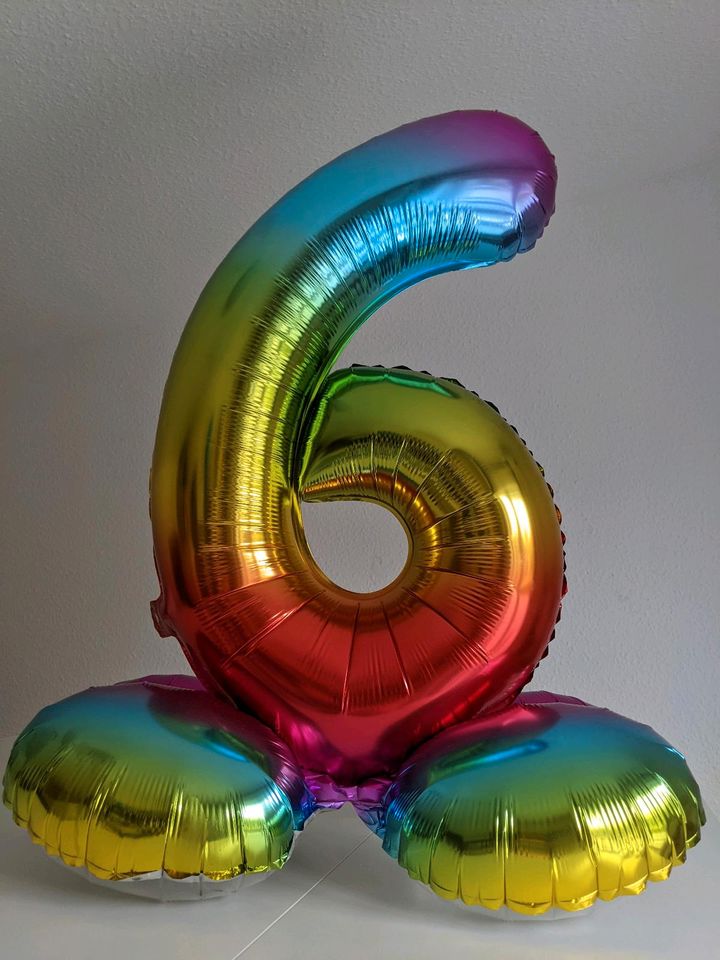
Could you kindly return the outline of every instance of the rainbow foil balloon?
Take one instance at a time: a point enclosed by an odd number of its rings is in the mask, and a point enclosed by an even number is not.
[[[185,329],[166,384],[152,468],[151,513],[161,593],[152,610],[160,634],[177,636],[197,678],[155,677],[87,691],[42,710],[17,740],[7,769],[4,796],[17,822],[54,856],[117,888],[170,898],[215,894],[284,866],[296,834],[314,811],[351,802],[406,872],[446,898],[534,915],[555,907],[572,912],[664,879],[699,837],[703,814],[698,789],[680,753],[646,727],[568,697],[520,693],[551,640],[565,589],[563,539],[551,488],[524,443],[496,410],[453,380],[403,368],[357,367],[330,372],[358,326],[396,293],[433,274],[503,262],[534,247],[553,213],[556,172],[553,157],[533,130],[501,113],[472,111],[429,118],[385,134],[340,157],[305,180],[268,211],[230,252],[205,289]],[[311,556],[303,530],[300,501],[371,500],[393,512],[408,533],[408,562],[393,583],[372,594],[354,594],[329,580]]]

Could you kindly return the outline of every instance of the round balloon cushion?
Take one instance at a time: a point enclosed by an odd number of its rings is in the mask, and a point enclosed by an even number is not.
[[[664,880],[698,840],[704,816],[698,788],[681,754],[647,726],[576,700],[541,693],[524,695],[507,710],[457,725],[433,738],[409,758],[388,791],[375,828],[383,839],[383,847],[413,878],[429,885],[437,895],[496,910],[505,906],[521,914],[539,915],[553,908],[580,911],[597,901],[643,892],[648,881]]]
[[[503,711],[457,725],[430,740],[404,763],[394,781],[368,783],[367,789],[338,789],[330,799],[313,796],[288,748],[270,730],[204,691],[195,678],[153,677],[109,687],[93,688],[42,710],[16,741],[6,773],[4,798],[18,823],[50,854],[119,891],[166,899],[192,899],[227,893],[285,866],[297,832],[317,808],[350,802],[383,839],[383,846],[409,873],[441,896],[492,909],[504,907],[521,914],[537,915],[555,908],[574,912],[624,893],[641,893],[648,879],[663,880],[699,838],[703,814],[697,787],[681,755],[649,728],[578,701],[546,694],[528,694]]]
[[[69,866],[85,868],[91,878],[113,882],[115,889],[170,899],[206,896],[236,887],[238,878],[262,875],[282,867],[290,853],[294,837],[315,807],[290,751],[268,728],[206,692],[198,681],[189,677],[151,677],[112,686],[92,688],[43,709],[16,740],[4,779],[4,800],[18,824],[27,830],[33,840]]]

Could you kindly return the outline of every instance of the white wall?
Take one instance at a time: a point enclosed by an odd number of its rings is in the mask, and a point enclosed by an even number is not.
[[[498,404],[542,462],[564,511],[570,586],[560,630],[534,684],[583,697],[648,722],[685,752],[710,802],[720,806],[719,508],[718,267],[720,196],[717,136],[717,77],[710,46],[719,21],[715,3],[598,5],[593,3],[293,3],[173,2],[12,2],[2,146],[6,219],[2,377],[3,456],[2,685],[0,733],[13,734],[45,703],[88,685],[149,672],[185,669],[177,644],[154,635],[147,604],[156,591],[147,508],[147,476],[162,386],[179,333],[202,285],[236,237],[285,189],[340,150],[408,119],[461,106],[494,106],[517,114],[537,127],[557,154],[560,176],[557,214],[537,250],[505,267],[440,277],[415,288],[382,310],[357,334],[342,362],[402,364],[454,377]],[[331,571],[360,587],[379,571],[395,572],[399,539],[385,512],[329,506],[309,510],[311,540]]]

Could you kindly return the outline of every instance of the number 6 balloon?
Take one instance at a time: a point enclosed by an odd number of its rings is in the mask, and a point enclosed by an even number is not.
[[[396,293],[433,274],[502,262],[533,247],[553,213],[556,176],[554,158],[531,128],[498,112],[459,112],[411,123],[348,152],[311,176],[271,208],[230,252],[206,287],[185,329],[166,385],[153,460],[150,510],[161,593],[152,610],[160,634],[176,636],[200,682],[159,677],[86,692],[42,711],[17,741],[6,776],[5,796],[18,822],[53,854],[103,880],[167,896],[204,896],[245,875],[267,873],[285,863],[295,834],[314,810],[351,801],[407,872],[444,897],[533,915],[557,906],[572,912],[663,879],[697,840],[703,816],[699,793],[682,756],[648,728],[569,698],[519,694],[548,648],[565,589],[563,539],[551,489],[525,444],[492,406],[450,379],[400,368],[356,367],[330,373],[339,354],[361,324]],[[316,565],[304,536],[300,502],[340,499],[369,500],[390,509],[406,528],[409,547],[405,568],[387,588],[363,595],[338,587]]]

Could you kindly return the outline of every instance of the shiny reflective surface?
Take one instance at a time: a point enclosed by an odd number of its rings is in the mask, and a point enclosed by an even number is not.
[[[285,864],[296,832],[316,808],[350,802],[400,864],[442,897],[534,915],[556,907],[573,912],[665,878],[699,838],[703,815],[699,792],[682,756],[647,727],[568,698],[536,693],[515,699],[548,646],[564,589],[563,540],[551,491],[527,447],[494,408],[453,381],[401,368],[357,367],[329,374],[336,357],[359,324],[393,294],[433,273],[504,261],[535,244],[553,209],[555,164],[539,137],[518,121],[496,113],[462,113],[422,120],[372,141],[320,170],[272,208],[232,251],[208,285],[182,337],[166,387],[153,461],[151,511],[161,595],[152,608],[159,631],[177,636],[200,679],[228,698],[218,699],[193,678],[151,678],[84,692],[43,710],[17,740],[6,772],[4,798],[18,823],[49,852],[113,885],[147,892],[158,877],[161,896],[203,896],[203,886],[270,871]],[[367,595],[333,585],[314,562],[304,537],[299,499],[374,501],[396,514],[408,535],[408,562],[393,584]]]
[[[321,169],[275,205],[240,241],[213,276],[186,327],[166,386],[153,461],[151,510],[161,595],[153,609],[159,631],[177,636],[197,674],[269,724],[291,745],[305,769],[349,785],[391,770],[413,746],[456,719],[509,702],[528,680],[552,633],[563,589],[563,545],[552,498],[538,467],[515,433],[492,408],[455,383],[406,370],[355,369],[328,376],[335,359],[358,326],[389,298],[415,282],[439,272],[497,263],[533,247],[554,208],[555,162],[537,134],[518,121],[498,113],[466,112],[421,120],[371,141]],[[298,499],[373,499],[397,513],[411,542],[409,563],[397,581],[375,594],[359,595],[333,585],[316,565],[305,542]],[[452,335],[452,319],[438,327],[438,336]]]
[[[413,876],[441,896],[492,909],[503,907],[531,916],[555,908],[576,912],[601,899],[642,892],[648,880],[664,880],[699,838],[704,816],[698,788],[681,754],[647,727],[570,698],[544,693],[525,694],[502,711],[455,725],[428,741],[403,763],[396,777],[370,780],[359,786],[337,787],[327,775],[304,779],[288,748],[265,727],[204,691],[193,677],[152,677],[110,687],[94,688],[42,710],[14,745],[4,780],[4,800],[19,825],[50,854],[121,891],[165,899],[192,899],[234,892],[251,879],[284,866],[295,836],[315,810],[351,802],[362,819],[383,838],[383,848]]]
[[[597,900],[642,892],[648,880],[663,881],[699,839],[704,816],[698,788],[681,754],[649,728],[607,711],[569,699],[538,693],[521,696],[512,706],[497,714],[460,724],[429,741],[407,761],[388,792],[376,829],[383,838],[383,847],[416,879],[428,884],[440,896],[494,909],[504,906],[523,914],[538,914],[555,907],[570,911],[583,910]]]
[[[49,853],[104,880],[119,880],[157,874],[176,880],[200,876],[212,882],[281,868],[289,854],[294,836],[315,807],[289,749],[265,727],[204,691],[194,678],[161,677],[90,689],[44,709],[27,727],[14,746],[4,779],[4,800],[17,822]],[[186,896],[188,891],[170,893],[166,884],[162,896]]]

